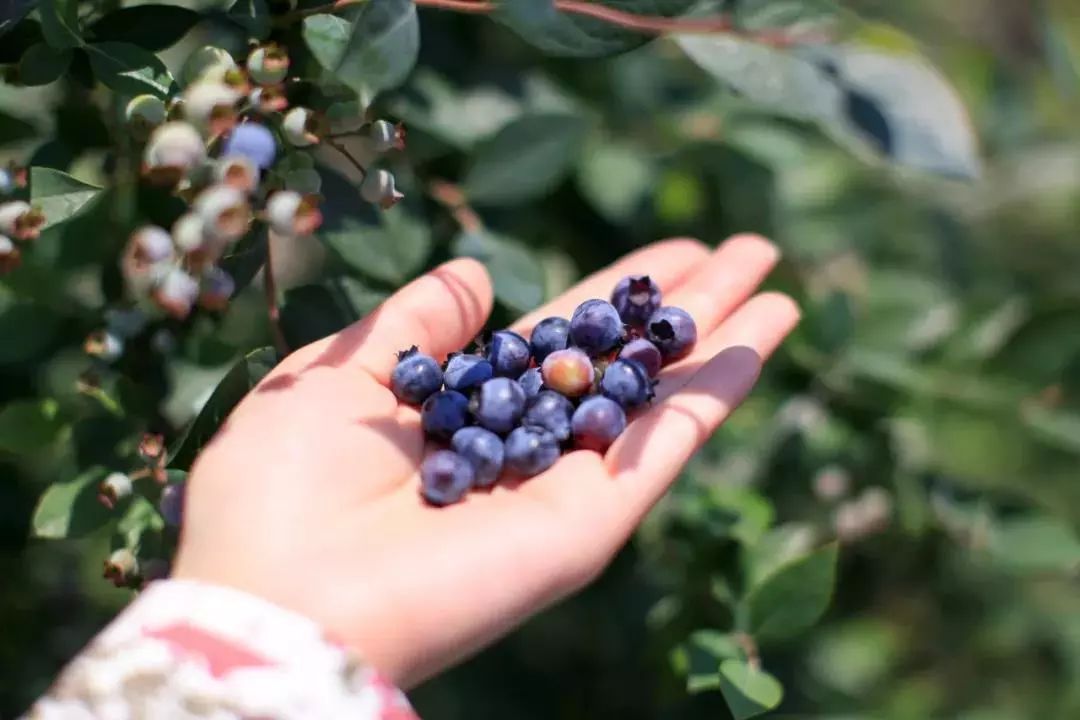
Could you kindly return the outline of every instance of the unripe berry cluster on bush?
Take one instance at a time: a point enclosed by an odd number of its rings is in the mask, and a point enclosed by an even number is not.
[[[420,406],[422,428],[430,439],[450,445],[431,454],[421,466],[421,494],[429,503],[440,506],[460,501],[471,488],[491,487],[503,475],[527,478],[551,468],[564,450],[575,448],[604,452],[627,427],[627,414],[650,402],[661,365],[685,357],[696,343],[696,328],[690,315],[678,308],[661,306],[661,291],[648,276],[630,276],[617,284],[610,301],[591,299],[579,305],[569,320],[551,316],[536,325],[529,340],[510,330],[497,331],[474,353],[454,353],[442,365],[414,347],[401,353],[390,382],[395,395],[404,402]]]

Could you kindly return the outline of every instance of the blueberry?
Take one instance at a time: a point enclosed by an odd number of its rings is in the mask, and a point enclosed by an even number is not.
[[[475,486],[480,487],[489,487],[497,481],[503,465],[504,457],[504,446],[501,438],[487,429],[479,427],[465,427],[456,432],[451,441],[452,449],[471,463],[475,473]]]
[[[521,385],[525,392],[527,399],[532,399],[539,393],[543,386],[543,379],[540,368],[531,368],[523,373],[518,379],[518,383]]]
[[[470,407],[479,425],[497,433],[507,433],[515,427],[524,412],[526,400],[525,392],[517,381],[509,378],[497,377],[485,382],[473,397]]]
[[[505,444],[505,468],[520,476],[529,477],[536,475],[551,467],[559,459],[560,451],[557,439],[553,434],[542,428],[530,426],[523,426],[515,429],[507,438]]]
[[[159,501],[159,509],[166,524],[171,527],[178,528],[182,525],[185,485],[181,482],[167,485],[162,491]]]
[[[649,318],[646,329],[648,339],[655,344],[666,361],[670,362],[686,356],[692,350],[697,338],[696,324],[691,316],[685,311],[680,308],[670,306],[660,308]]]
[[[222,157],[238,155],[245,157],[260,169],[269,168],[274,162],[277,150],[277,142],[272,132],[263,125],[253,122],[248,122],[236,126],[229,135],[223,146]]]
[[[398,354],[399,360],[391,375],[391,387],[395,395],[404,402],[411,404],[420,404],[435,392],[439,391],[443,381],[443,373],[434,359],[421,353],[415,346]]]
[[[608,366],[600,382],[600,391],[606,396],[617,402],[623,407],[628,409],[636,407],[645,403],[652,397],[652,382],[644,365],[636,360],[623,358],[617,360]]]
[[[423,429],[429,436],[449,440],[456,431],[465,426],[467,421],[469,401],[464,395],[458,392],[449,390],[442,390],[428,397],[424,402],[421,409],[421,422]]]
[[[611,297],[611,303],[615,307],[624,323],[637,327],[643,326],[649,318],[661,305],[661,292],[659,286],[647,275],[632,275],[624,278],[616,284]]]
[[[448,450],[439,450],[428,457],[421,466],[421,494],[430,503],[437,506],[448,505],[460,501],[473,484],[475,476],[473,467],[467,459],[458,453]]]
[[[568,348],[553,352],[547,357],[541,367],[542,378],[545,386],[568,397],[579,397],[589,392],[594,382],[595,373],[592,361],[586,353],[577,348]]]
[[[571,426],[570,419],[574,409],[572,404],[565,396],[550,390],[543,390],[529,403],[522,419],[523,425],[543,428],[550,432],[561,442],[569,439],[571,432]]]
[[[609,398],[602,396],[592,396],[582,402],[573,415],[571,420],[574,443],[576,447],[604,452],[624,430],[626,426],[626,416],[619,404]]]
[[[608,302],[598,299],[592,299],[584,302],[576,308],[570,320],[569,337],[572,344],[580,348],[592,356],[600,355],[612,349],[623,336],[623,323],[617,310]]]
[[[529,343],[521,335],[509,330],[502,330],[493,333],[486,349],[486,357],[492,365],[496,376],[517,378],[529,367],[531,354]]]
[[[445,384],[448,389],[464,392],[479,386],[493,376],[493,370],[491,364],[481,356],[468,354],[455,354],[448,359],[443,375]]]
[[[560,317],[551,317],[540,321],[533,330],[531,336],[531,351],[533,356],[538,364],[542,363],[547,356],[555,351],[565,349],[568,345],[568,339],[570,324],[568,320]]]
[[[644,338],[636,338],[625,345],[618,354],[618,358],[636,360],[644,366],[649,377],[656,377],[662,367],[662,357],[658,348],[650,341]]]

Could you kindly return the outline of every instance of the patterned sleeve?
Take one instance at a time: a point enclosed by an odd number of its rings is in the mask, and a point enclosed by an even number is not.
[[[196,718],[230,719],[267,719],[418,720],[402,692],[336,642],[329,639],[313,621],[236,590],[189,581],[167,580],[153,583],[73,660],[43,697],[27,712],[26,719],[53,720],[160,718],[164,720]]]

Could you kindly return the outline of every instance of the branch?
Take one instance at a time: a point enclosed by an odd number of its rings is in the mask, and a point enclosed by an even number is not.
[[[335,142],[329,137],[324,137],[322,140],[325,145],[335,150],[339,153],[359,172],[362,179],[367,176],[367,170],[356,157],[351,154],[347,148],[340,144]]]
[[[639,15],[586,0],[554,0],[554,9],[567,14],[594,18],[628,30],[651,35],[674,33],[689,34],[732,34],[775,47],[786,47],[798,43],[823,42],[828,38],[819,34],[802,34],[794,35],[782,29],[755,31],[740,31],[728,16],[700,18],[672,18],[661,16]],[[497,3],[490,0],[414,0],[415,5],[469,14],[493,14],[497,9]],[[335,12],[356,4],[361,4],[367,0],[337,0],[330,4],[298,11],[281,17],[286,22],[309,14]]]

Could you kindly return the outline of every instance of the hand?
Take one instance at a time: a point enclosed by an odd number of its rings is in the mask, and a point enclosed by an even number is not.
[[[605,456],[589,450],[567,453],[549,470],[516,486],[469,494],[463,503],[440,509],[427,506],[419,496],[418,468],[426,448],[417,409],[399,404],[387,386],[397,351],[415,344],[439,360],[479,334],[492,306],[492,287],[483,266],[472,260],[452,260],[403,288],[362,321],[288,356],[236,409],[193,466],[188,485],[185,524],[174,575],[237,587],[313,618],[405,687],[449,666],[511,630],[535,612],[584,586],[599,574],[693,454],[752,388],[763,362],[798,322],[798,309],[788,297],[774,293],[753,294],[779,257],[775,247],[757,236],[737,236],[712,253],[696,241],[673,240],[650,245],[595,274],[513,326],[526,336],[536,322],[552,314],[567,317],[583,299],[608,296],[617,279],[632,273],[647,273],[663,287],[665,304],[681,306],[696,318],[700,338],[692,355],[662,371],[654,403],[636,416]]]

